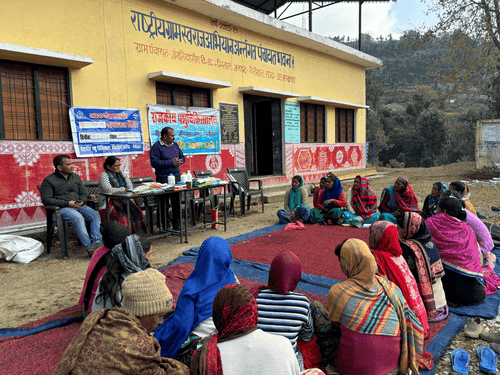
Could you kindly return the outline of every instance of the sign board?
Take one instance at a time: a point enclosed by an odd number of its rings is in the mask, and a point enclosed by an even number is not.
[[[78,157],[90,157],[116,155],[136,154],[144,152],[143,148],[142,125],[140,111],[136,109],[102,108],[84,107],[71,107],[69,111],[70,121],[75,152]]]
[[[237,104],[219,103],[220,114],[221,134],[221,142],[224,144],[235,144],[239,143],[239,125],[238,106]]]
[[[285,102],[285,143],[300,143],[300,103]]]
[[[184,154],[220,154],[220,119],[219,110],[212,108],[186,107],[148,104],[148,116],[149,132],[152,145],[160,139],[162,129],[167,126],[173,128],[176,134],[175,141],[182,150]]]
[[[485,167],[495,167],[500,168],[500,120],[481,120],[483,121],[478,121],[476,131],[476,145],[475,149],[476,163],[476,168],[479,169]]]

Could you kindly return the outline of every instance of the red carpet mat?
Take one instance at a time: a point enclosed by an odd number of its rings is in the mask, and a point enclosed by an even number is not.
[[[270,264],[275,256],[282,251],[288,250],[294,252],[302,262],[302,272],[320,276],[325,276],[334,279],[344,281],[346,277],[341,270],[338,259],[334,253],[335,247],[346,239],[353,238],[361,239],[368,244],[369,229],[338,226],[328,226],[317,224],[313,225],[306,225],[306,230],[280,230],[231,245],[232,255],[234,259],[242,259],[255,262]]]

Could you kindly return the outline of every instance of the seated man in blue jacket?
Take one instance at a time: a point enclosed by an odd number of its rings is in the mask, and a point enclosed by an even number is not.
[[[58,155],[52,160],[56,171],[45,178],[41,184],[40,191],[43,204],[62,207],[60,209],[62,220],[70,222],[89,255],[102,245],[102,237],[100,231],[100,218],[99,213],[86,205],[87,197],[87,191],[81,179],[78,175],[73,173],[73,164],[71,158],[67,155]],[[85,221],[90,221],[90,238],[85,225]]]

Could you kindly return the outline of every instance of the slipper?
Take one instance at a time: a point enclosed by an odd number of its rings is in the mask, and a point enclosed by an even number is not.
[[[462,349],[456,349],[452,351],[451,356],[451,362],[454,373],[455,372],[459,374],[468,374],[468,369],[470,358],[469,354],[466,350]]]
[[[494,351],[489,347],[482,345],[477,348],[477,353],[480,364],[479,363],[480,370],[490,374],[495,374],[497,371],[496,367],[497,363],[497,357]]]
[[[494,211],[500,211],[500,207],[497,207],[493,206],[490,208]]]
[[[472,319],[471,319],[464,331],[464,336],[471,338],[478,339],[480,334],[483,332],[484,328],[481,324],[481,319],[477,317]]]

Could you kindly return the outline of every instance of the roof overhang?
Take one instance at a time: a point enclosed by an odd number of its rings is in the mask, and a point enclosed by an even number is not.
[[[295,98],[300,97],[300,94],[289,92],[271,89],[252,86],[246,87],[238,87],[238,91],[242,93],[268,97],[285,98]]]
[[[368,109],[370,106],[359,104],[340,101],[324,98],[312,96],[303,96],[297,98],[297,101],[306,103],[326,105],[332,105],[337,107],[357,109]]]
[[[230,87],[233,85],[229,82],[227,82],[193,76],[163,71],[148,73],[148,78],[151,80],[169,83],[173,83],[191,86],[213,89],[217,89]]]
[[[279,20],[229,0],[164,0],[181,7],[206,16],[223,21],[242,28],[255,31],[263,35],[287,42],[291,44],[316,51],[363,67],[366,69],[378,68],[383,66],[383,62],[377,58],[340,43]]]
[[[44,65],[74,68],[79,69],[94,63],[92,58],[75,55],[44,49],[23,46],[4,43],[0,42],[0,59],[11,60],[21,62],[31,63]]]

